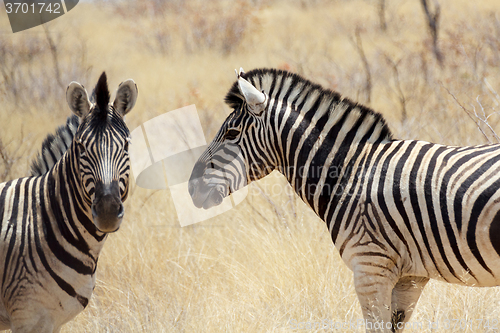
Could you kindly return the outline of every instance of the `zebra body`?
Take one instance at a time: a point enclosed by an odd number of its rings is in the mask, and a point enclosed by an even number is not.
[[[67,98],[71,109],[80,118],[78,130],[73,131],[77,119],[69,118],[67,124],[59,129],[55,137],[49,136],[44,143],[42,153],[32,169],[32,173],[42,172],[39,176],[25,177],[0,184],[0,274],[1,278],[0,329],[11,328],[13,332],[58,332],[63,324],[69,321],[87,306],[95,285],[95,274],[98,257],[108,233],[118,230],[124,213],[122,203],[127,197],[130,165],[127,151],[129,132],[122,118],[133,107],[137,94],[137,88],[132,80],[125,81],[119,87],[114,104],[110,105],[106,77],[103,72],[96,86],[96,103],[92,105],[83,86],[73,81],[67,89]]]
[[[430,278],[470,286],[500,286],[500,145],[487,145],[471,147],[453,147],[412,140],[395,140],[380,114],[286,71],[259,69],[244,74],[241,69],[237,81],[226,96],[226,101],[234,110],[227,118],[213,141],[195,165],[189,183],[189,190],[195,206],[209,208],[220,203],[224,197],[243,186],[276,170],[282,173],[299,196],[325,221],[342,259],[353,272],[356,291],[366,320],[374,324],[384,322],[385,326],[366,326],[367,331],[395,332],[401,330],[409,319],[423,288]],[[240,149],[239,157],[232,153],[234,145]]]
[[[359,253],[368,253],[372,256],[380,256],[377,261],[387,267],[394,266],[394,276],[420,276],[468,286],[500,286],[500,221],[497,215],[500,211],[500,145],[493,145],[470,147],[450,147],[421,141],[395,140],[388,143],[367,145],[358,158],[360,165],[354,165],[355,172],[351,175],[338,199],[331,200],[322,217],[329,222],[329,230],[341,256],[351,269],[359,268],[366,259]]]

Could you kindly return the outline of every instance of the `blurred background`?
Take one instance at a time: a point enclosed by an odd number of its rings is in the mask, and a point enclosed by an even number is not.
[[[383,113],[396,138],[417,139],[452,145],[471,145],[498,142],[500,130],[500,4],[497,0],[252,0],[188,0],[100,1],[83,1],[62,17],[38,27],[13,34],[3,4],[0,10],[0,182],[28,175],[30,164],[47,136],[71,114],[65,100],[66,86],[76,80],[91,90],[103,70],[114,93],[120,82],[132,77],[139,87],[139,99],[126,121],[131,130],[155,116],[195,103],[208,143],[230,111],[222,100],[235,79],[234,68],[272,67],[293,71]],[[229,212],[199,224],[180,228],[169,192],[140,189],[132,182],[124,222],[119,232],[110,235],[100,257],[95,292],[87,309],[62,328],[65,332],[294,332],[293,323],[322,321],[347,322],[363,318],[352,282],[352,274],[342,263],[323,222],[296,197],[281,175],[273,174],[251,186],[250,197]],[[492,332],[500,329],[500,288],[464,288],[431,281],[426,288],[411,321],[425,323],[424,329],[407,330],[417,332]],[[453,320],[478,320],[452,330]],[[438,329],[429,329],[428,322],[440,322]],[[326,331],[318,326],[307,331]]]

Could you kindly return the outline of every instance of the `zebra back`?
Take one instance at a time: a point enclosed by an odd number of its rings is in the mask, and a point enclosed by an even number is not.
[[[31,165],[30,172],[31,176],[40,176],[47,173],[57,162],[62,157],[69,147],[77,130],[80,123],[80,117],[73,115],[68,117],[65,125],[62,125],[57,128],[55,135],[51,134],[48,135],[43,142],[41,150],[37,156],[33,161]]]

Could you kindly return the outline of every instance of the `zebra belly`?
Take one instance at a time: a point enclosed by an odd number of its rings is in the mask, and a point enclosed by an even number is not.
[[[344,261],[353,272],[363,266],[365,271],[382,271],[395,282],[406,276],[426,277],[446,282],[468,286],[479,286],[484,287],[500,285],[500,255],[498,251],[500,244],[500,198],[493,197],[480,213],[476,222],[472,219],[462,223],[462,228],[457,228],[457,222],[452,220],[447,224],[455,227],[450,230],[439,214],[435,215],[440,218],[403,221],[394,201],[386,200],[386,207],[381,207],[381,196],[376,200],[366,199],[366,195],[361,195],[355,206],[351,205],[346,208],[351,211],[350,222],[343,225],[338,234],[335,243]],[[473,208],[464,207],[462,211],[469,217]],[[403,196],[400,201],[407,203],[411,200]]]
[[[496,215],[500,207],[493,202],[485,206],[476,224],[473,226],[471,221],[467,221],[456,237],[456,244],[451,241],[452,237],[447,238],[445,233],[443,236],[443,250],[448,261],[441,260],[441,275],[430,277],[449,282],[467,286],[491,287],[500,285],[500,255],[499,251],[500,227],[500,221]],[[429,264],[433,261],[428,260]]]
[[[440,257],[440,250],[434,245],[430,246],[431,252],[422,251],[422,256],[414,249],[407,251],[402,243],[394,240],[393,247],[382,239],[370,238],[375,234],[368,231],[364,231],[356,235],[349,235],[345,238],[339,235],[338,241],[345,246],[339,248],[343,260],[350,269],[354,272],[362,266],[369,268],[365,271],[377,271],[378,267],[395,283],[400,279],[407,276],[418,277],[426,277],[441,281],[465,286],[488,287],[500,285],[500,258],[496,252],[491,250],[491,243],[485,242],[478,243],[478,247],[484,266],[478,260],[476,256],[468,247],[468,243],[463,240],[458,243],[458,247],[462,249],[460,261],[454,254],[450,245],[444,245],[442,249],[445,257]],[[477,230],[478,238],[486,239],[487,230]]]

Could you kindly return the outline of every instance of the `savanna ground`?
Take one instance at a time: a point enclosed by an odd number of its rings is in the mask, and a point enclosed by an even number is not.
[[[386,29],[382,29],[378,1],[266,0],[244,1],[188,1],[119,1],[83,2],[66,15],[43,26],[12,34],[3,6],[0,11],[0,181],[27,175],[29,165],[46,134],[65,121],[70,112],[63,97],[67,84],[76,79],[90,90],[105,69],[113,92],[121,81],[133,77],[139,88],[139,100],[127,120],[131,130],[157,115],[191,104],[196,104],[208,142],[229,112],[222,99],[235,78],[234,68],[274,67],[288,69],[374,108],[385,116],[396,138],[413,138],[453,145],[469,145],[497,142],[500,131],[500,3],[496,0],[440,0],[438,49],[443,58],[439,65],[420,0],[385,0]],[[328,320],[340,323],[360,320],[362,316],[349,269],[344,266],[323,223],[297,198],[279,175],[273,175],[257,183],[246,200],[231,211],[210,220],[181,229],[168,191],[144,190],[131,183],[131,194],[126,203],[126,219],[118,232],[109,236],[99,261],[96,289],[88,308],[63,328],[63,332],[286,332],[294,330],[292,324]],[[432,281],[427,285],[411,321],[423,323],[423,329],[407,330],[417,332],[498,332],[484,323],[500,319],[500,288],[465,288]],[[462,328],[443,328],[454,320],[462,320]],[[429,322],[440,324],[429,329]],[[306,331],[325,331],[317,327]]]

